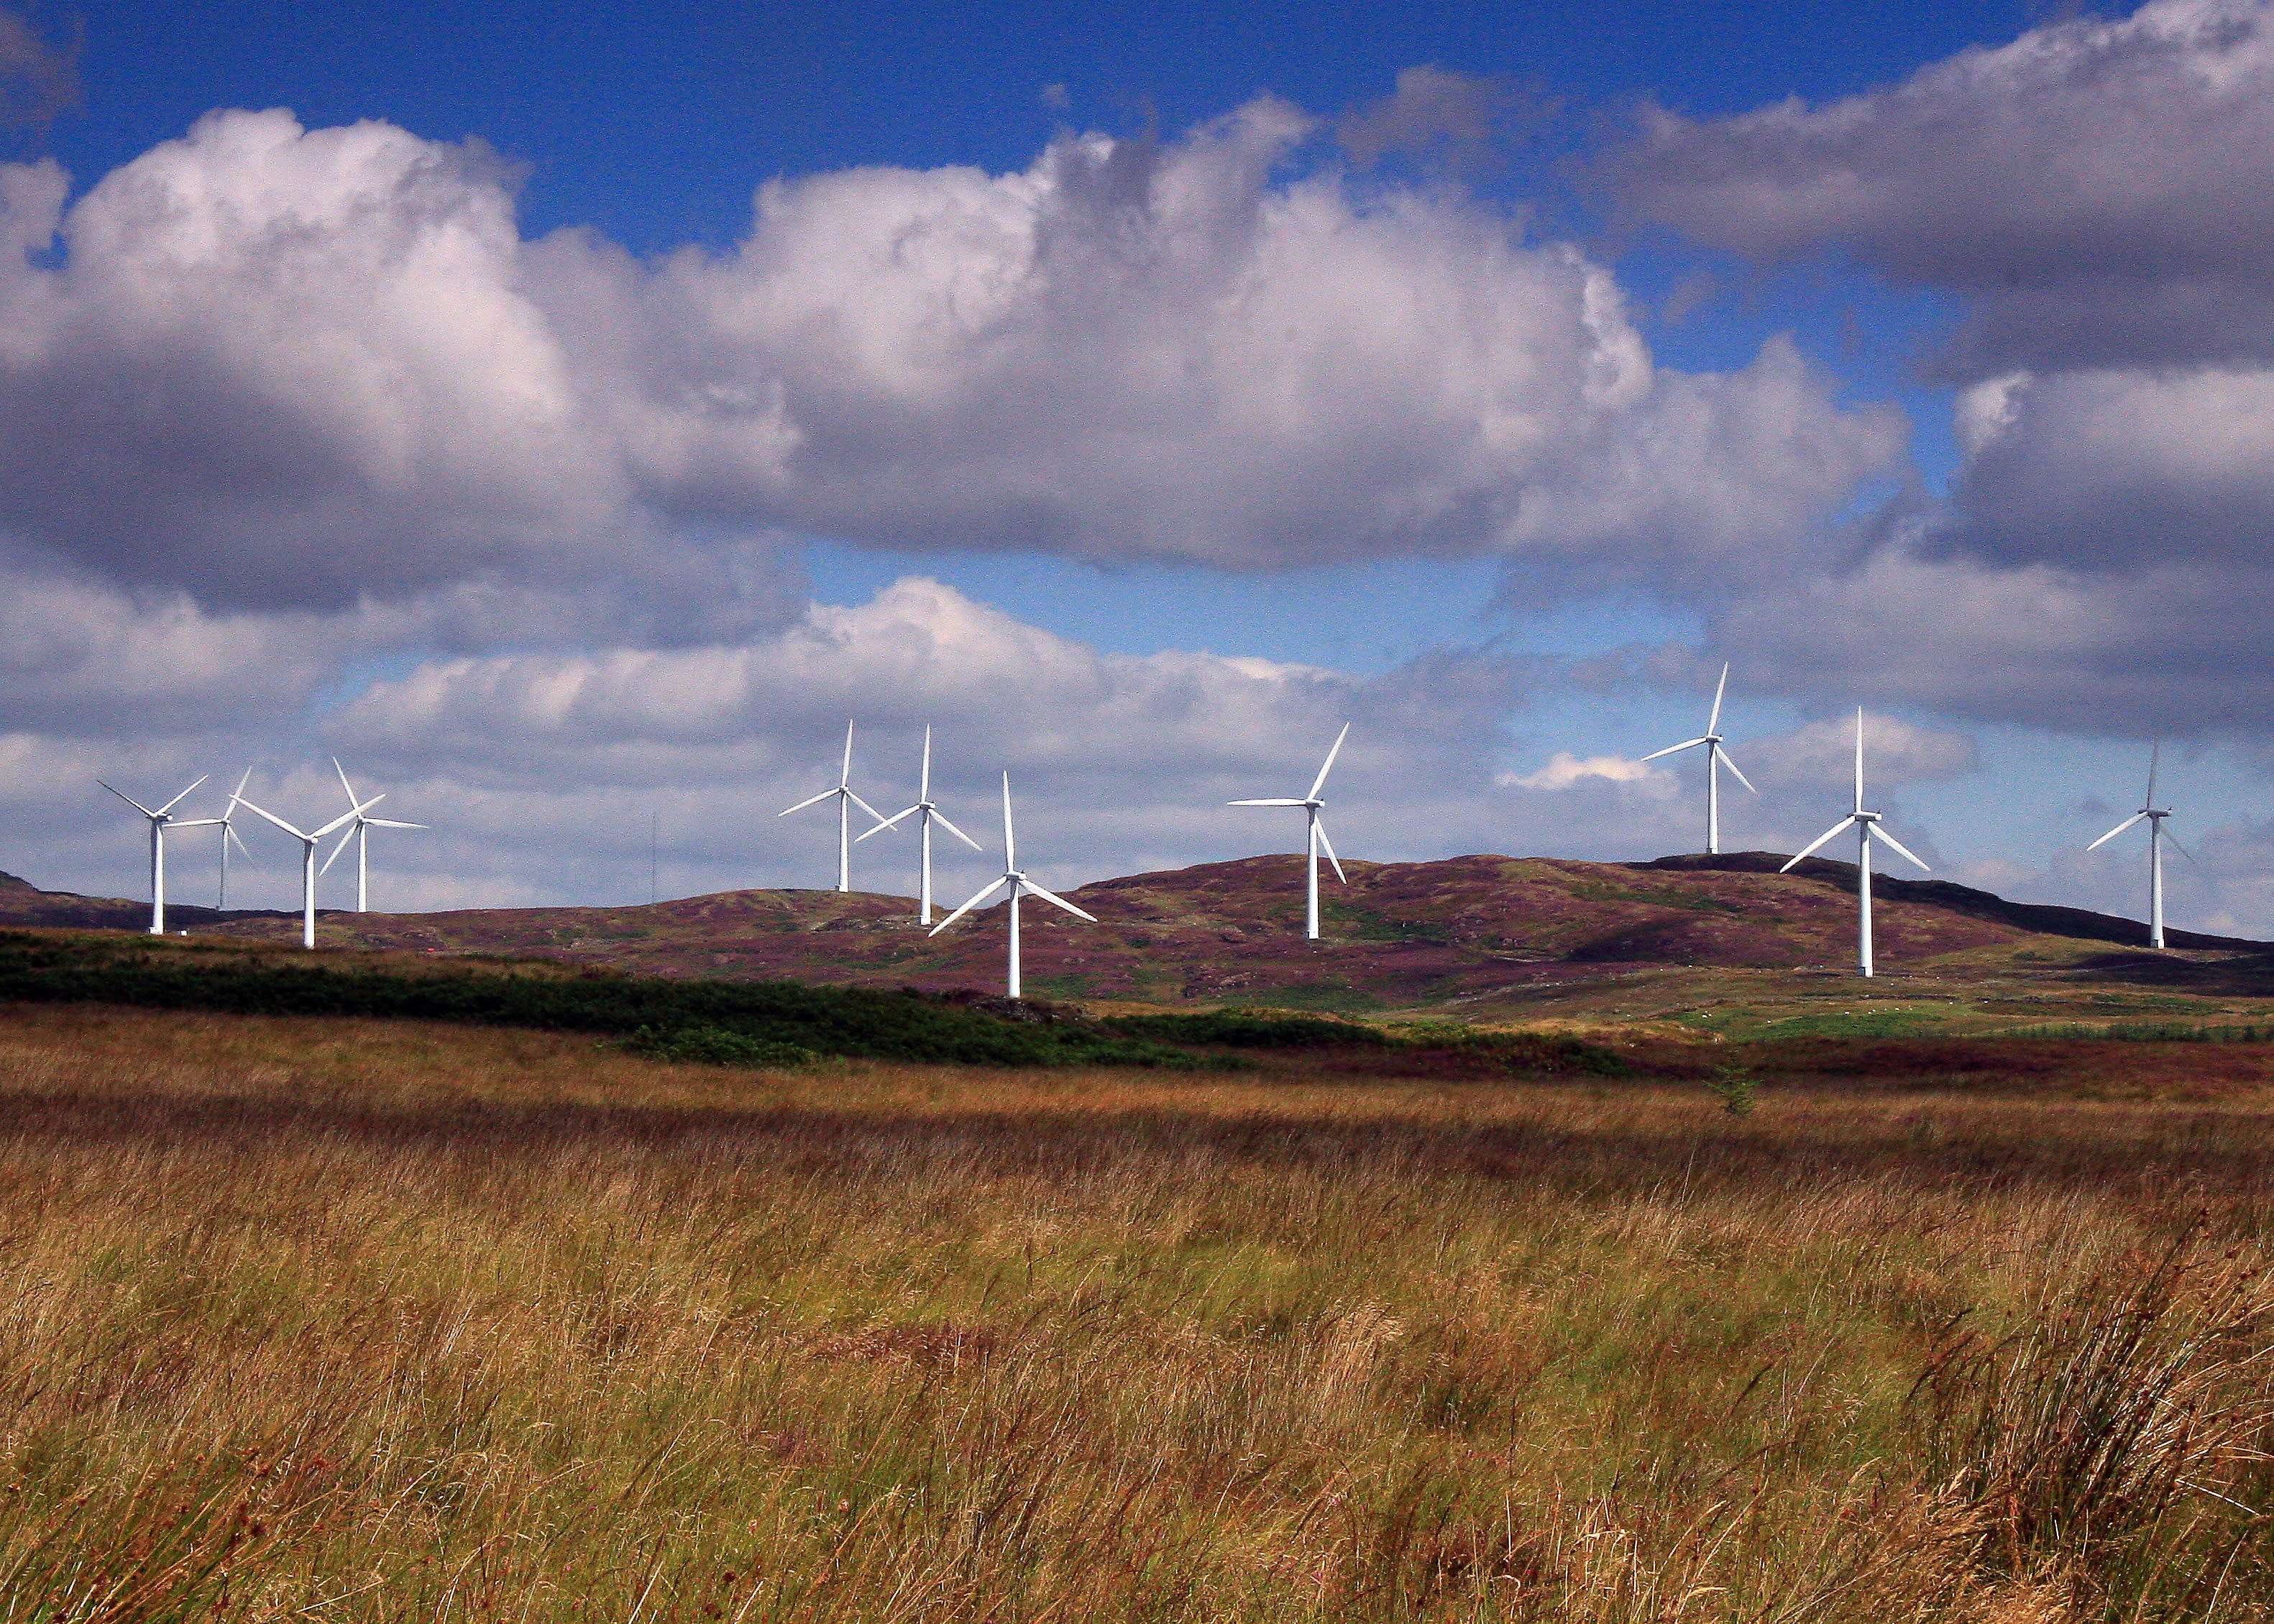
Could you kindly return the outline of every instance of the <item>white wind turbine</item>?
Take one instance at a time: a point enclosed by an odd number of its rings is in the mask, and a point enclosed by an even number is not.
[[[1319,857],[1322,848],[1340,881],[1348,883],[1323,827],[1320,815],[1324,804],[1320,793],[1351,726],[1344,723],[1306,798],[1273,798],[1240,800],[1226,803],[1231,806],[1269,808],[1303,808],[1307,817],[1306,937],[1312,940],[1320,939]]]
[[[1716,690],[1706,733],[1640,758],[1645,763],[1701,745],[1707,748],[1706,848],[1708,854],[1719,854],[1719,800],[1718,771],[1725,765],[1750,792],[1758,793],[1725,750],[1718,726],[1729,667],[1725,662]]]
[[[222,821],[218,819],[177,819],[171,816],[171,808],[205,781],[207,774],[201,777],[154,811],[99,779],[99,785],[136,809],[149,821],[151,885],[153,910],[149,933],[163,935],[165,902],[164,836],[168,829],[207,826]]]
[[[1851,825],[1857,831],[1858,855],[1857,859],[1859,973],[1866,978],[1874,975],[1871,878],[1871,840],[1878,839],[1925,871],[1931,868],[1880,827],[1881,814],[1864,810],[1863,709],[1857,710],[1855,757],[1855,809],[1783,865],[1780,872],[1787,871]]]
[[[1007,996],[1014,1000],[1021,996],[1020,940],[1020,901],[1022,895],[1034,895],[1086,921],[1096,922],[1096,917],[1031,881],[1017,866],[1008,771],[1003,774],[1003,808],[1005,872],[939,923],[930,934],[936,936],[1007,885],[1009,889],[1007,981]]]
[[[232,843],[249,858],[251,854],[234,829],[233,817],[243,789],[249,779],[252,770],[249,766],[241,777],[222,816],[214,821],[220,825],[222,831],[216,910],[225,910],[230,859],[230,848]]]
[[[855,725],[848,721],[839,785],[783,810],[777,816],[786,816],[833,797],[838,799],[840,864],[837,891],[850,892],[849,872],[849,806],[857,805],[874,820],[881,822],[881,816],[849,787],[849,771]]]
[[[360,815],[386,797],[382,794],[351,808],[350,811],[312,832],[303,831],[239,794],[231,797],[231,809],[240,804],[303,843],[302,875],[303,883],[303,948],[313,950],[315,944],[315,914],[316,849],[321,839],[350,824]]]
[[[413,830],[423,830],[430,827],[421,823],[366,816],[357,804],[357,797],[340,763],[333,757],[335,767],[351,808],[357,808],[351,815],[352,822],[318,873],[325,874],[352,840],[358,849],[356,913],[367,912],[367,831],[373,827]]]
[[[2096,849],[2144,819],[2150,823],[2150,946],[2156,951],[2165,948],[2165,934],[2162,846],[2166,840],[2191,861],[2195,859],[2175,838],[2162,829],[2163,820],[2173,815],[2169,809],[2156,808],[2156,786],[2161,743],[2157,740],[2151,747],[2151,759],[2143,807],[2088,846],[2087,851]]]
[[[855,844],[891,827],[912,815],[918,816],[921,847],[920,866],[920,924],[928,927],[933,923],[932,844],[931,825],[935,821],[977,852],[983,849],[937,808],[930,795],[930,777],[931,753],[931,729],[928,725],[924,732],[919,801],[881,822],[855,839]]]

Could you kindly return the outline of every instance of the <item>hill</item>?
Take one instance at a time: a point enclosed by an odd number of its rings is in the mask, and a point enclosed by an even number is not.
[[[1474,1014],[1630,1014],[1644,1004],[1690,1011],[1713,1002],[1698,987],[1780,989],[1840,975],[1853,962],[1853,865],[1815,860],[1780,875],[1778,855],[1754,853],[1615,863],[1474,855],[1423,863],[1349,863],[1350,884],[1326,887],[1324,942],[1303,938],[1299,857],[1259,857],[1097,882],[1071,893],[1100,923],[1089,927],[1039,907],[1028,910],[1025,942],[1028,990],[1054,996],[1171,1004],[1248,1003],[1352,1011],[1439,1008]],[[651,974],[942,989],[1000,985],[1004,911],[998,906],[936,938],[918,929],[910,899],[873,893],[748,890],[625,907],[476,909],[421,914],[323,914],[319,930],[325,944],[423,953],[527,955]],[[2090,999],[2089,988],[2137,989],[2132,1014],[2156,1008],[2155,995],[2250,998],[2274,991],[2274,949],[2255,942],[2174,931],[2174,953],[2146,954],[2140,924],[2082,910],[2017,904],[1961,884],[1876,878],[1882,991],[1959,983],[2027,1011],[2051,987]],[[141,925],[147,906],[39,892],[18,881],[0,896],[0,923]],[[179,922],[190,930],[282,942],[297,931],[297,915],[182,909]]]

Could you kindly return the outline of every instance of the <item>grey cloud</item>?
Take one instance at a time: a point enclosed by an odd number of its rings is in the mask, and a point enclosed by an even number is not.
[[[1838,247],[1911,282],[1968,289],[1980,303],[1949,364],[1975,374],[2015,365],[2103,365],[2119,357],[2169,364],[2264,358],[2274,324],[2274,190],[2263,183],[2274,158],[2274,14],[2262,0],[2155,0],[2125,19],[2082,17],[2046,24],[2004,47],[1970,49],[1895,86],[1813,109],[1796,100],[1732,118],[1698,121],[1653,109],[1637,146],[1614,161],[1611,173],[1627,209],[1741,252],[1775,259]]]
[[[1512,224],[1460,198],[1392,185],[1358,198],[1331,169],[1280,178],[1310,121],[1268,98],[1171,142],[1063,136],[1022,173],[869,169],[769,183],[741,246],[642,262],[585,232],[520,242],[508,174],[483,149],[425,142],[382,123],[307,132],[284,112],[220,113],[102,179],[75,205],[54,165],[1,167],[0,521],[20,540],[141,589],[184,588],[212,605],[329,613],[485,580],[561,586],[659,575],[691,537],[788,527],[898,547],[1035,547],[1104,561],[1151,558],[1256,568],[1403,553],[1553,555],[1574,575],[1712,577],[1772,558],[1897,454],[1901,426],[1890,412],[1845,410],[1785,346],[1731,373],[1685,374],[1656,368],[1610,274],[1568,246],[1530,246]]]
[[[1337,140],[1361,164],[1373,165],[1387,154],[1444,154],[1459,165],[1481,159],[1506,124],[1545,111],[1541,98],[1505,75],[1476,76],[1424,64],[1398,71],[1392,95],[1354,106],[1337,122]]]
[[[286,113],[220,113],[102,179],[65,214],[54,167],[11,169],[1,191],[9,242],[31,251],[60,236],[62,263],[0,262],[0,302],[11,326],[0,359],[0,524],[124,582],[186,587],[215,603],[316,609],[424,589],[482,571],[575,568],[628,526],[616,460],[584,431],[567,357],[520,289],[519,244],[505,177],[481,152],[425,142],[383,124],[305,132]]]
[[[84,98],[78,69],[79,44],[76,39],[67,45],[56,45],[41,37],[25,18],[11,11],[0,8],[0,124],[44,127],[62,114],[80,106]]]

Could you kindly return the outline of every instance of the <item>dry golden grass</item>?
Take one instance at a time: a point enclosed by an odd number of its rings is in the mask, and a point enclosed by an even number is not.
[[[1772,1087],[1740,1118],[1702,1087],[989,1072],[851,1064],[777,1076],[657,1065],[558,1034],[19,1006],[0,1016],[0,1619],[691,1620],[1445,1619],[1997,1621],[2264,1617],[2274,1606],[2266,1457],[2274,1132],[2255,1094],[2184,1104],[2014,1095]]]

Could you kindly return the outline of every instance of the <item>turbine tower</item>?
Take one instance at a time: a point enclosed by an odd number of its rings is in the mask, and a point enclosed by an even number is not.
[[[350,811],[312,832],[305,831],[238,794],[231,797],[231,810],[240,804],[303,843],[303,946],[312,951],[315,945],[315,914],[316,848],[321,840],[346,825],[384,797],[384,793],[351,808]]]
[[[2156,786],[2161,744],[2157,740],[2151,747],[2151,759],[2143,807],[2088,846],[2087,851],[2094,850],[2144,819],[2150,823],[2150,947],[2158,951],[2165,950],[2164,898],[2162,846],[2167,841],[2192,861],[2192,854],[2162,827],[2163,821],[2172,815],[2172,811],[2156,808]]]
[[[1864,810],[1863,710],[1859,706],[1856,715],[1854,810],[1788,861],[1778,872],[1786,872],[1849,827],[1856,829],[1858,845],[1857,860],[1859,972],[1865,978],[1874,975],[1871,878],[1871,841],[1878,839],[1925,871],[1931,868],[1880,827],[1882,814]]]
[[[150,841],[150,878],[153,904],[152,921],[148,929],[150,934],[163,935],[165,899],[164,838],[167,829],[207,826],[223,821],[217,819],[177,819],[171,816],[171,808],[205,781],[206,774],[154,811],[99,779],[99,785],[131,806],[148,820]]]
[[[230,848],[232,842],[249,858],[251,854],[234,829],[233,816],[244,787],[250,777],[252,768],[248,767],[241,777],[223,816],[215,821],[222,830],[216,911],[225,910],[229,873]]]
[[[1719,854],[1719,770],[1725,766],[1751,792],[1758,793],[1723,748],[1718,726],[1729,667],[1725,661],[1713,700],[1706,733],[1640,758],[1645,763],[1701,745],[1707,748],[1706,853]]]
[[[977,852],[983,849],[938,810],[930,795],[930,776],[931,755],[931,727],[925,726],[919,801],[856,838],[855,844],[894,825],[912,815],[918,816],[920,834],[920,924],[928,928],[933,923],[932,841],[931,826],[935,821]]]
[[[356,913],[367,912],[367,831],[372,826],[420,831],[430,826],[414,823],[366,816],[359,808],[352,814],[352,823],[319,871],[320,876],[329,869],[352,839],[358,849]],[[340,763],[333,757],[335,768],[351,808],[357,807],[357,797]]]
[[[1007,771],[1003,774],[1003,808],[1005,871],[931,930],[934,936],[1005,887],[1009,887],[1007,996],[1014,1000],[1021,997],[1020,929],[1020,904],[1022,895],[1034,895],[1086,921],[1096,922],[1096,917],[1031,881],[1017,866],[1010,790]]]
[[[1307,828],[1306,939],[1320,939],[1319,859],[1322,848],[1341,882],[1348,883],[1325,831],[1320,816],[1324,803],[1320,793],[1351,727],[1346,722],[1334,742],[1306,797],[1299,799],[1276,798],[1239,800],[1226,803],[1231,806],[1268,808],[1301,808],[1306,810]]]
[[[839,785],[783,810],[777,816],[786,816],[833,797],[838,799],[840,865],[836,890],[841,893],[850,891],[849,875],[849,806],[857,805],[874,820],[881,822],[881,816],[849,787],[849,770],[854,733],[854,722],[848,721]]]

